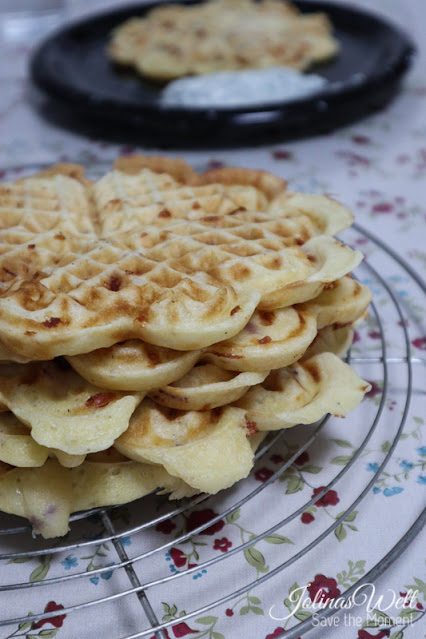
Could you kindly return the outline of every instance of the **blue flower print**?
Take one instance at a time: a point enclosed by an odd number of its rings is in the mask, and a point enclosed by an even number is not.
[[[206,569],[202,569],[202,571],[195,574],[194,574],[192,578],[195,579],[193,580],[203,577],[201,576],[207,572],[207,570]]]
[[[366,470],[369,471],[373,472],[377,472],[379,468],[379,464],[376,462],[372,463],[368,463],[366,466]]]
[[[74,567],[78,566],[78,560],[77,558],[72,556],[73,555],[69,555],[62,561],[61,562],[61,566],[62,564],[65,569],[65,570],[69,570]]]
[[[417,448],[417,450],[418,454],[422,456],[426,456],[426,446],[424,446]]]
[[[111,577],[114,571],[110,570],[111,571],[107,571],[100,574],[100,577],[105,580],[109,580]],[[90,582],[96,585],[99,583],[99,576],[97,575],[95,576],[90,578]],[[105,565],[107,566],[104,567],[112,566],[115,564],[112,562]]]
[[[400,467],[406,472],[410,471],[413,467],[413,463],[404,460],[399,463]]]
[[[398,487],[397,486],[390,488],[386,488],[383,492],[383,494],[387,497],[393,496],[393,495],[401,493],[404,489],[402,487]]]
[[[114,571],[112,570],[110,571],[104,572],[100,575],[102,579],[107,580],[109,580],[111,577]],[[106,564],[106,566],[105,567],[114,565],[114,561],[110,563]]]
[[[418,484],[422,484],[426,485],[426,475],[419,475],[417,481]]]

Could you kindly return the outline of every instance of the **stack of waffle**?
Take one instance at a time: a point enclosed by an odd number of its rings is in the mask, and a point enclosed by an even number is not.
[[[314,422],[328,412],[343,416],[358,405],[369,386],[342,360],[352,340],[353,324],[364,316],[372,295],[349,275],[363,257],[332,237],[353,222],[349,211],[328,197],[289,192],[284,181],[266,172],[224,168],[197,175],[183,161],[137,156],[117,161],[114,170],[95,182],[87,181],[80,166],[60,164],[45,172],[0,186],[0,510],[29,518],[35,532],[49,538],[67,533],[70,512],[94,507],[128,502],[160,488],[176,499],[202,492],[214,494],[249,475],[256,447],[268,431]]]

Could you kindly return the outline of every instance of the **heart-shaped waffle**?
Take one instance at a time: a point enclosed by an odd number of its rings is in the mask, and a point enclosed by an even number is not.
[[[163,161],[155,158],[143,160],[144,167],[135,176],[122,172],[123,178],[147,185],[150,195],[137,202],[136,218],[127,188],[119,199],[110,191],[100,205],[101,182],[92,186],[77,172],[63,167],[43,175],[3,185],[0,190],[0,331],[2,346],[22,358],[43,359],[88,352],[133,338],[179,350],[196,350],[238,333],[249,320],[257,305],[269,309],[306,301],[319,293],[326,284],[350,272],[363,259],[361,254],[343,246],[327,234],[349,226],[353,218],[346,209],[324,198],[310,216],[311,202],[295,204],[291,196],[284,198],[285,182],[266,173],[231,169],[196,176],[182,161]],[[164,181],[173,183],[173,202],[189,199],[192,208],[198,202],[197,219],[174,217],[183,214],[179,205],[174,214],[164,216]],[[203,200],[208,184],[221,192],[212,210]],[[241,210],[241,205],[230,211],[230,199],[239,205],[246,191],[249,202],[262,210]],[[151,220],[142,230],[136,220],[145,212]],[[117,229],[114,219],[121,220]]]

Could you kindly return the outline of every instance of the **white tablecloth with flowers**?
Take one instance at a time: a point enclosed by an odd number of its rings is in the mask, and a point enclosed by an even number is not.
[[[135,570],[142,584],[190,570],[187,577],[154,586],[146,592],[157,619],[169,623],[166,636],[217,639],[272,639],[315,612],[300,605],[297,589],[307,598],[334,601],[382,559],[415,522],[426,502],[426,448],[425,417],[426,299],[404,269],[385,259],[380,248],[360,233],[348,237],[375,264],[403,306],[414,360],[413,397],[403,433],[386,467],[362,501],[323,541],[269,580],[258,582],[314,540],[336,520],[369,481],[388,452],[401,419],[406,381],[391,376],[381,424],[342,484],[336,483],[305,511],[243,553],[232,554],[232,550],[285,517],[301,504],[318,495],[355,453],[368,428],[381,397],[383,382],[379,369],[361,370],[373,386],[362,408],[344,424],[332,419],[314,445],[298,456],[291,468],[263,491],[261,501],[250,502],[222,519],[219,514],[242,495],[269,480],[287,456],[306,440],[306,432],[297,428],[258,462],[252,476],[232,493],[200,503],[193,512],[160,522],[155,528],[121,539],[130,559],[164,544],[164,550],[135,563]],[[426,14],[422,0],[376,0],[358,4],[389,16],[409,30],[420,50],[399,96],[384,110],[333,133],[311,139],[252,148],[171,152],[184,158],[198,170],[231,165],[267,170],[286,178],[292,188],[313,192],[327,192],[353,209],[357,222],[388,244],[422,276],[426,274],[426,52],[424,41]],[[30,581],[37,587],[2,593],[2,619],[46,612],[48,619],[0,627],[0,637],[126,637],[150,628],[135,594],[110,600],[106,603],[68,613],[66,608],[130,589],[124,569],[113,570],[119,560],[112,542],[100,543],[25,560],[1,562],[0,585]],[[32,49],[28,44],[1,41],[0,46],[0,176],[11,179],[32,166],[71,160],[88,166],[134,152],[158,153],[157,149],[143,147],[139,142],[119,144],[78,134],[45,115],[43,98],[33,93],[27,78],[27,62]],[[355,606],[315,625],[307,634],[311,638],[367,639],[374,637],[417,639],[423,636],[426,601],[425,533],[420,533],[376,582],[370,599],[370,614],[363,605]],[[117,512],[116,528],[135,525],[148,513],[161,514],[167,506],[166,499],[148,500],[136,511],[130,507]],[[380,332],[373,315],[357,333],[352,354],[377,353]],[[401,329],[401,318],[391,318],[385,293],[374,277],[363,271],[362,277],[374,290],[377,306],[390,330],[387,346],[392,357],[392,322],[396,331]],[[75,17],[119,2],[73,0],[67,7],[68,17]],[[219,606],[188,618],[184,615],[251,583],[252,587]],[[95,516],[80,533],[86,540],[97,540],[102,530]],[[1,552],[10,553],[27,547],[13,536],[0,541]],[[174,538],[212,520],[212,525],[183,543],[174,543]],[[85,578],[40,587],[50,579],[84,572]],[[228,559],[202,567],[208,559],[230,554]]]

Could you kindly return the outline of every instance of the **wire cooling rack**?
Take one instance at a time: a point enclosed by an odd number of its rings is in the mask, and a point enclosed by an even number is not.
[[[159,515],[158,502],[164,505],[164,499],[156,496],[145,498],[133,505],[134,518],[126,524],[118,525],[121,506],[95,509],[73,515],[71,519],[71,534],[62,540],[45,541],[32,538],[29,526],[21,524],[21,519],[0,515],[0,565],[37,559],[42,567],[44,558],[59,563],[59,557],[112,542],[118,557],[113,566],[96,567],[89,571],[79,571],[21,583],[4,583],[0,572],[0,590],[2,594],[18,592],[21,599],[36,589],[40,592],[39,601],[44,601],[61,587],[63,593],[81,583],[118,572],[123,575],[115,592],[99,597],[85,594],[80,602],[67,604],[59,613],[77,616],[87,609],[101,612],[103,606],[135,597],[139,601],[141,617],[137,632],[117,635],[117,639],[132,639],[155,636],[159,639],[167,639],[166,629],[176,623],[175,619],[161,622],[162,610],[152,602],[151,593],[154,588],[172,585],[177,590],[182,580],[189,581],[196,575],[218,565],[225,574],[231,558],[289,525],[332,488],[343,486],[344,479],[357,465],[373,435],[384,426],[384,409],[389,399],[389,378],[392,370],[397,369],[403,382],[401,411],[381,462],[367,483],[359,481],[354,495],[334,522],[306,545],[296,543],[285,560],[254,580],[248,577],[243,585],[229,589],[211,589],[207,603],[180,615],[179,623],[185,622],[225,604],[270,580],[274,581],[301,558],[309,556],[314,565],[324,543],[357,507],[361,507],[393,455],[406,425],[416,371],[425,367],[426,359],[412,356],[410,345],[411,338],[407,324],[407,310],[394,286],[377,269],[374,263],[374,254],[387,259],[390,273],[401,273],[424,299],[426,295],[426,285],[412,268],[392,249],[359,225],[354,225],[345,239],[349,244],[368,241],[377,250],[357,269],[357,277],[381,288],[382,304],[372,303],[370,312],[379,336],[380,347],[373,352],[362,348],[347,356],[352,366],[368,379],[369,366],[379,370],[382,387],[380,399],[371,414],[362,439],[353,454],[324,488],[308,501],[301,499],[299,504],[283,518],[227,552],[212,557],[184,571],[175,571],[164,576],[143,579],[143,564],[147,561],[162,563],[164,552],[196,535],[224,518],[228,519],[241,508],[256,508],[270,486],[285,473],[303,452],[309,450],[322,438],[326,438],[330,416],[325,417],[311,429],[304,429],[305,442],[292,449],[276,472],[261,484],[246,480],[248,489],[243,495],[231,493],[230,499],[217,503],[225,503],[220,512],[206,523],[165,543],[161,535],[153,535],[156,526],[173,517],[186,516],[201,502],[205,505],[211,498],[204,495],[182,502]],[[425,524],[426,510],[422,510],[408,529],[364,575],[341,595],[346,599],[363,584],[372,583],[401,555]],[[0,617],[0,628],[14,626],[24,628],[35,622],[52,617],[52,612],[41,612],[39,608],[29,616],[12,616],[3,605]],[[283,440],[287,437],[286,431],[280,431],[265,440],[256,454],[257,465],[268,455],[282,449]],[[304,635],[312,626],[312,619],[308,618],[286,630],[285,637],[291,639]],[[130,558],[126,549],[129,539],[142,541],[150,534],[150,545]],[[392,344],[398,341],[398,353],[389,353],[387,320],[391,312],[398,321],[392,324]],[[84,534],[86,525],[96,519],[101,529],[93,539]],[[334,614],[333,608],[325,608],[316,613],[317,619]],[[185,612],[191,605],[191,601],[185,601]],[[277,511],[285,504],[276,503]]]

